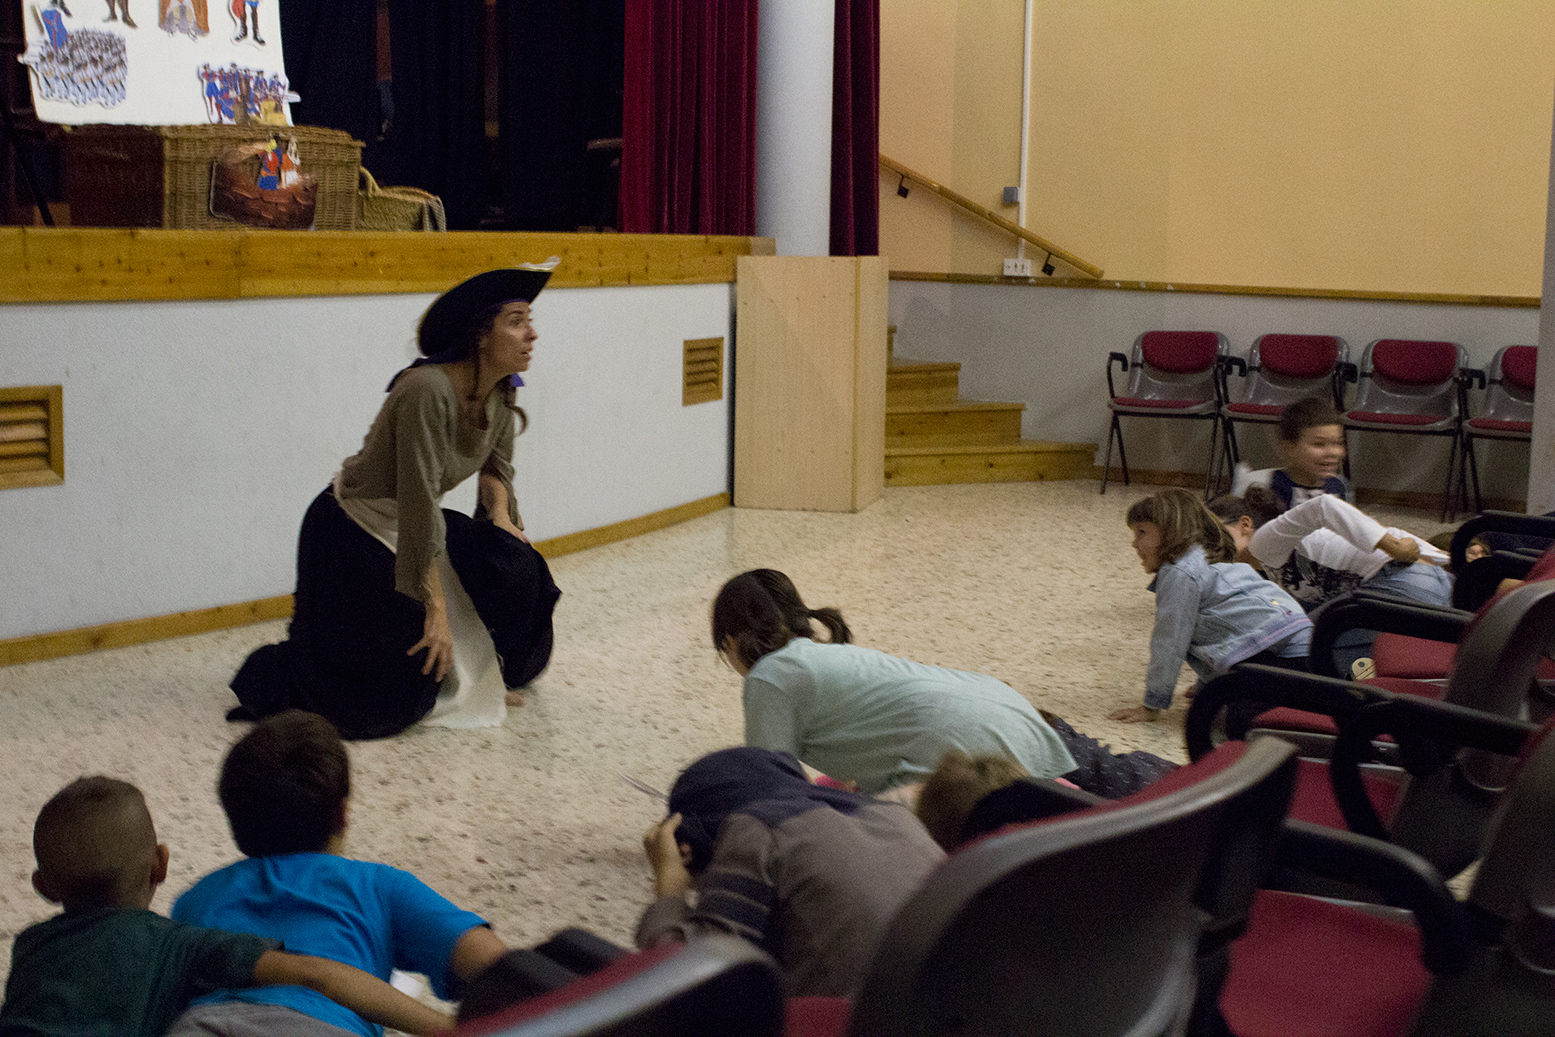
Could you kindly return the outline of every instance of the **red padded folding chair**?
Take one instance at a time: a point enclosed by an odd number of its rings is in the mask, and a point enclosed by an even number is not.
[[[1220,388],[1218,374],[1220,358],[1229,350],[1226,336],[1214,331],[1152,331],[1141,334],[1134,342],[1131,358],[1119,352],[1110,353],[1106,370],[1111,418],[1100,490],[1104,495],[1108,482],[1113,440],[1117,441],[1125,486],[1130,482],[1120,422],[1121,416],[1206,420],[1211,423],[1210,466],[1207,470],[1206,489],[1212,476],[1219,429]],[[1112,369],[1115,362],[1129,378],[1122,396],[1115,390]]]
[[[1459,403],[1467,414],[1466,398],[1468,381],[1474,381],[1486,391],[1477,416],[1464,420],[1460,465],[1466,467],[1474,497],[1474,511],[1483,511],[1474,445],[1475,438],[1531,442],[1537,351],[1535,346],[1517,345],[1499,349],[1486,371],[1468,370],[1463,382],[1465,399]],[[1464,471],[1459,471],[1459,485],[1464,483]]]
[[[1485,853],[1469,894],[1470,911],[1465,913],[1443,887],[1437,871],[1396,846],[1390,858],[1356,859],[1354,869],[1325,858],[1362,851],[1371,840],[1347,835],[1326,849],[1318,842],[1307,848],[1309,863],[1327,868],[1326,875],[1370,882],[1390,900],[1413,908],[1413,918],[1383,909],[1273,892],[1258,895],[1246,934],[1232,946],[1230,967],[1218,1000],[1228,1031],[1238,1037],[1452,1037],[1555,1033],[1555,914],[1547,908],[1555,866],[1555,740],[1547,737],[1550,729],[1485,718],[1483,731],[1470,736],[1484,747],[1518,756],[1514,776],[1487,834]],[[1413,702],[1414,711],[1452,709]]]
[[[1229,478],[1241,456],[1234,428],[1236,422],[1277,424],[1281,411],[1288,405],[1309,397],[1331,398],[1337,410],[1344,411],[1343,384],[1355,371],[1349,360],[1349,346],[1343,339],[1331,335],[1265,334],[1253,343],[1246,359],[1229,355],[1223,358],[1220,371],[1222,405],[1220,409],[1223,431],[1225,469]],[[1233,402],[1227,376],[1233,371],[1246,379],[1240,398]],[[1219,466],[1212,461],[1218,484]]]
[[[1229,701],[1250,700],[1284,707],[1259,715],[1254,725],[1265,728],[1325,726],[1332,736],[1330,761],[1302,759],[1291,817],[1389,840],[1422,856],[1446,875],[1456,874],[1472,862],[1480,849],[1480,838],[1507,780],[1504,755],[1456,751],[1447,728],[1440,747],[1421,753],[1418,742],[1398,748],[1410,770],[1363,770],[1360,765],[1373,755],[1373,738],[1389,734],[1377,721],[1423,709],[1433,725],[1438,717],[1499,717],[1521,722],[1533,712],[1547,716],[1535,678],[1538,662],[1555,647],[1555,583],[1528,584],[1506,595],[1475,624],[1461,645],[1444,701],[1265,666],[1243,665],[1205,685],[1190,708],[1186,731],[1190,756],[1197,757],[1211,749],[1216,716]]]
[[[625,957],[566,986],[522,1002],[508,1010],[466,1023],[454,1031],[454,1037],[723,1037],[733,1034],[774,1037],[782,1032],[783,1008],[782,979],[774,961],[750,943],[731,936],[710,936],[685,944],[666,944]]]
[[[1462,346],[1452,342],[1397,339],[1378,339],[1367,346],[1361,361],[1356,399],[1344,419],[1345,428],[1363,431],[1451,437],[1442,513],[1444,521],[1448,513],[1460,437],[1459,380],[1468,355]]]
[[[894,919],[851,1006],[841,999],[797,999],[790,1006],[787,1037],[883,1037],[887,1035],[1028,1034],[1134,1035],[1180,1032],[1192,1009],[1204,919],[1219,919],[1222,889],[1256,887],[1273,855],[1293,776],[1292,747],[1270,739],[1259,745],[1236,743],[1191,767],[1180,768],[1135,796],[1035,823],[1012,826],[964,846],[945,862]],[[1223,877],[1228,868],[1248,873]]]

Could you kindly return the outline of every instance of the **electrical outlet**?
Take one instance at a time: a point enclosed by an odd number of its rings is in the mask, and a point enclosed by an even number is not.
[[[1006,258],[1003,262],[1003,276],[1008,277],[1033,277],[1033,260],[1026,258]]]

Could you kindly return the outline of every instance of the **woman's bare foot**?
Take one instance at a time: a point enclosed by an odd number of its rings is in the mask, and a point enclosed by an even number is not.
[[[506,692],[505,701],[507,706],[512,707],[522,707],[525,703],[525,698],[522,692],[514,690],[510,690]]]
[[[1116,710],[1107,715],[1109,720],[1127,723],[1146,722],[1155,721],[1162,711],[1144,706],[1136,706]]]

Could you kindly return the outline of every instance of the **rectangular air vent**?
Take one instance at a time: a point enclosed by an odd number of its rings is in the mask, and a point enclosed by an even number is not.
[[[723,353],[724,339],[720,337],[684,341],[683,368],[683,405],[687,406],[721,399],[723,379]]]
[[[0,488],[8,488],[60,484],[64,478],[64,456],[62,426],[62,386],[0,387]]]

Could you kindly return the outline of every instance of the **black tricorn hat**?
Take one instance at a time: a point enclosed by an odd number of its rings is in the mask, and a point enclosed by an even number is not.
[[[470,344],[465,335],[473,318],[483,310],[514,301],[533,302],[549,279],[551,271],[547,269],[497,269],[477,274],[445,292],[430,305],[420,321],[417,337],[419,351],[433,363],[449,363],[464,359],[469,354]]]

